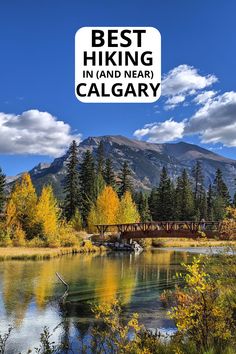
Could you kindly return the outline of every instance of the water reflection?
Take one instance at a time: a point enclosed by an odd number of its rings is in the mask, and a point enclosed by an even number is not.
[[[125,316],[134,311],[139,313],[141,321],[150,328],[167,327],[174,325],[167,319],[166,310],[160,305],[159,296],[164,289],[175,287],[175,273],[181,269],[180,263],[191,261],[192,256],[186,252],[155,250],[136,256],[132,254],[86,255],[67,256],[47,261],[17,261],[1,262],[0,267],[1,296],[0,300],[1,320],[0,328],[1,332],[7,328],[7,324],[11,323],[16,327],[14,331],[14,341],[11,345],[11,353],[18,352],[30,346],[35,348],[40,332],[45,324],[53,329],[61,322],[59,333],[68,342],[70,337],[79,334],[84,336],[92,322],[92,315],[90,311],[90,301],[109,302],[118,296],[124,308]],[[69,294],[64,305],[60,304],[59,300],[64,291],[64,287],[55,276],[55,272],[59,272],[70,286]],[[29,329],[31,334],[29,339]]]

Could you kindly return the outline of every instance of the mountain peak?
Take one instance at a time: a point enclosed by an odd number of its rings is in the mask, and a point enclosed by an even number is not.
[[[177,176],[181,174],[183,169],[187,169],[190,175],[193,167],[197,160],[201,161],[205,176],[205,186],[208,187],[209,183],[213,183],[216,169],[220,168],[231,193],[234,193],[235,186],[234,181],[236,177],[236,161],[221,156],[199,146],[184,142],[159,144],[136,140],[119,135],[106,135],[102,136],[91,136],[82,141],[78,147],[78,157],[80,164],[86,150],[90,150],[96,159],[96,154],[99,143],[102,141],[104,145],[105,158],[111,158],[115,173],[118,174],[124,161],[127,161],[132,172],[132,182],[136,190],[141,189],[149,189],[159,184],[161,170],[165,165],[171,178],[175,181]],[[68,156],[68,153],[63,156],[54,160],[50,165],[40,164],[30,171],[32,178],[37,190],[40,191],[44,183],[51,183],[57,196],[62,199],[63,193],[62,182],[65,176],[66,170],[66,166],[65,162]]]

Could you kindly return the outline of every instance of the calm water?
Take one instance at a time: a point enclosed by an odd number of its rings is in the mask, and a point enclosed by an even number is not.
[[[0,263],[0,304],[1,318],[0,329],[1,333],[6,331],[8,324],[14,325],[14,329],[8,351],[10,353],[26,352],[27,347],[34,348],[38,343],[40,331],[46,325],[52,330],[58,326],[52,339],[58,340],[58,336],[68,336],[73,339],[76,335],[86,336],[87,331],[93,320],[88,304],[93,301],[102,302],[108,302],[118,296],[121,300],[126,315],[133,312],[139,312],[140,321],[150,328],[168,330],[175,329],[173,324],[168,318],[165,310],[160,303],[159,296],[164,289],[170,289],[174,287],[176,281],[175,276],[176,272],[182,270],[181,262],[190,263],[193,257],[193,253],[171,250],[154,250],[137,255],[116,253],[107,255],[82,255],[68,256],[46,261],[9,261]],[[64,291],[64,287],[55,275],[56,271],[60,273],[70,286],[69,295],[65,304],[61,305],[59,300]]]

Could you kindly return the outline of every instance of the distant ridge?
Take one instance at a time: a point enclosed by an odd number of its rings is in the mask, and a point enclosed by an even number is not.
[[[135,140],[119,135],[106,135],[108,136],[89,137],[80,143],[78,157],[81,162],[84,152],[89,149],[95,156],[98,145],[102,141],[104,145],[105,156],[112,159],[115,172],[119,171],[123,162],[127,161],[132,171],[132,175],[133,183],[137,189],[149,189],[159,183],[160,173],[163,166],[167,168],[169,173],[174,181],[184,168],[190,172],[197,160],[201,161],[205,176],[205,185],[206,187],[213,182],[215,172],[217,168],[221,169],[223,173],[225,181],[229,188],[231,195],[234,194],[236,173],[236,161],[219,155],[213,152],[193,144],[183,142],[158,144]],[[43,184],[47,183],[51,183],[59,199],[63,197],[63,191],[61,183],[65,175],[65,164],[68,156],[66,153],[63,157],[57,158],[50,164],[39,164],[30,171],[32,178],[37,190],[41,190]]]

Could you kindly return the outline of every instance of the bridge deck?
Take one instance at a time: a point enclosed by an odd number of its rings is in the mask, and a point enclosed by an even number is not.
[[[97,229],[102,237],[107,232],[116,232],[120,233],[122,237],[127,238],[135,238],[152,237],[150,238],[159,237],[173,237],[186,236],[194,237],[198,231],[203,231],[208,237],[212,236],[217,233],[220,229],[220,222],[216,221],[201,221],[197,222],[191,221],[158,221],[154,222],[150,222],[119,224],[102,224],[96,225]]]

